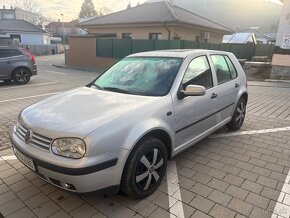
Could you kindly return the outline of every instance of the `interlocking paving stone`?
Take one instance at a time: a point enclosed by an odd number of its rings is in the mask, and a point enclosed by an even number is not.
[[[247,203],[236,198],[233,198],[229,204],[228,207],[237,212],[247,216],[250,214],[253,207],[251,204]]]
[[[54,201],[50,201],[34,209],[33,212],[39,217],[47,217],[53,214],[59,210],[60,210],[60,207],[53,202]]]
[[[104,196],[80,195],[66,192],[44,182],[17,160],[0,160],[0,208],[6,208],[7,212],[12,207],[9,217],[47,217],[69,217],[74,216],[78,217],[81,212],[83,216],[104,217],[169,217],[183,216],[180,212],[182,207],[185,217],[233,217],[237,218],[248,217],[271,217],[273,210],[276,215],[290,214],[290,185],[283,185],[290,167],[290,139],[289,132],[261,132],[258,134],[244,135],[216,138],[207,138],[174,158],[177,164],[176,171],[168,173],[167,179],[154,194],[143,200],[134,200],[122,195],[103,197]],[[282,88],[275,84],[265,87],[249,84],[249,100],[247,116],[241,131],[246,131],[285,127],[290,126],[290,104],[287,100],[290,96],[289,88]],[[21,101],[5,103],[5,109],[0,102],[0,156],[14,155],[11,149],[7,149],[9,145],[8,129],[15,123],[19,111],[26,106],[45,98],[41,97]],[[6,96],[0,96],[0,100],[11,98],[17,98],[18,94],[29,95],[36,93],[45,93],[65,90],[77,86],[59,81],[58,85],[41,86],[30,88],[18,88],[12,91],[5,91]],[[221,129],[216,134],[230,132],[225,129]],[[168,191],[168,182],[172,183]],[[279,194],[283,188],[284,194]],[[32,79],[32,83],[38,81]]]
[[[236,214],[237,213],[227,208],[217,204],[215,204],[215,205],[212,209],[209,214],[214,217],[219,218],[223,218],[225,217],[230,218],[234,218]]]
[[[35,215],[29,208],[25,207],[7,216],[7,218],[17,218],[21,217],[30,218],[35,217]]]
[[[245,200],[247,202],[257,206],[264,209],[268,209],[267,208],[270,202],[270,199],[263,197],[260,195],[253,193],[249,193],[249,194]]]
[[[190,203],[190,207],[191,206],[205,213],[208,213],[214,205],[214,202],[205,198],[200,196],[196,196]]]
[[[233,197],[229,195],[216,190],[215,190],[207,197],[211,200],[222,205],[227,206],[230,201],[232,198]]]
[[[232,196],[240,199],[243,200],[246,198],[249,192],[248,191],[241,188],[237,187],[233,185],[231,185],[231,187],[230,185],[226,191],[226,193]]]

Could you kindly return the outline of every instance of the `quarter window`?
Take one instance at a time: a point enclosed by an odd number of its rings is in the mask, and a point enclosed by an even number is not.
[[[232,78],[231,72],[224,56],[222,55],[211,55],[212,62],[213,62],[217,77],[218,83],[218,84],[222,84],[227,82],[233,79]]]
[[[192,60],[187,69],[184,76],[182,83],[184,88],[189,85],[199,85],[203,86],[207,89],[213,87],[212,77],[212,73],[206,56],[201,56]]]
[[[232,78],[233,79],[237,78],[237,73],[236,69],[233,64],[229,57],[227,56],[225,56],[225,58],[230,70]]]

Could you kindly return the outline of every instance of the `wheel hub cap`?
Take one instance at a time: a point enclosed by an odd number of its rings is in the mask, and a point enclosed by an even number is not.
[[[161,153],[158,149],[154,148],[154,149],[143,155],[137,167],[136,177],[135,180],[137,185],[139,189],[145,191],[147,190],[159,181],[161,173],[163,169],[163,158]]]
[[[148,172],[151,174],[154,172],[155,168],[153,165],[149,167]]]

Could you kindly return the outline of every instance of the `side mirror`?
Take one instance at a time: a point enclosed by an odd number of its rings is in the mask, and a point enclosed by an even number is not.
[[[206,94],[206,90],[205,87],[197,85],[189,85],[184,89],[186,90],[182,90],[181,93],[183,97],[190,96],[202,96]]]

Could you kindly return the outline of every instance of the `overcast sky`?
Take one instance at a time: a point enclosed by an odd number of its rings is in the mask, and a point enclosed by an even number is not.
[[[56,21],[62,18],[60,14],[64,14],[64,21],[70,21],[73,19],[79,18],[78,17],[83,0],[69,0],[71,1],[65,0],[35,0],[33,1],[39,2],[39,7],[42,11],[44,15],[44,16],[48,17],[53,20]],[[113,12],[125,9],[127,6],[130,1],[133,7],[134,6],[138,3],[142,3],[146,1],[147,0],[93,0],[96,10],[101,9],[105,7],[110,9]],[[0,7],[2,8],[3,4],[7,7],[14,6],[17,0],[0,0]],[[267,0],[265,1],[279,2],[279,0]],[[188,1],[192,1],[194,0],[190,0]],[[254,3],[255,0],[253,0]]]

